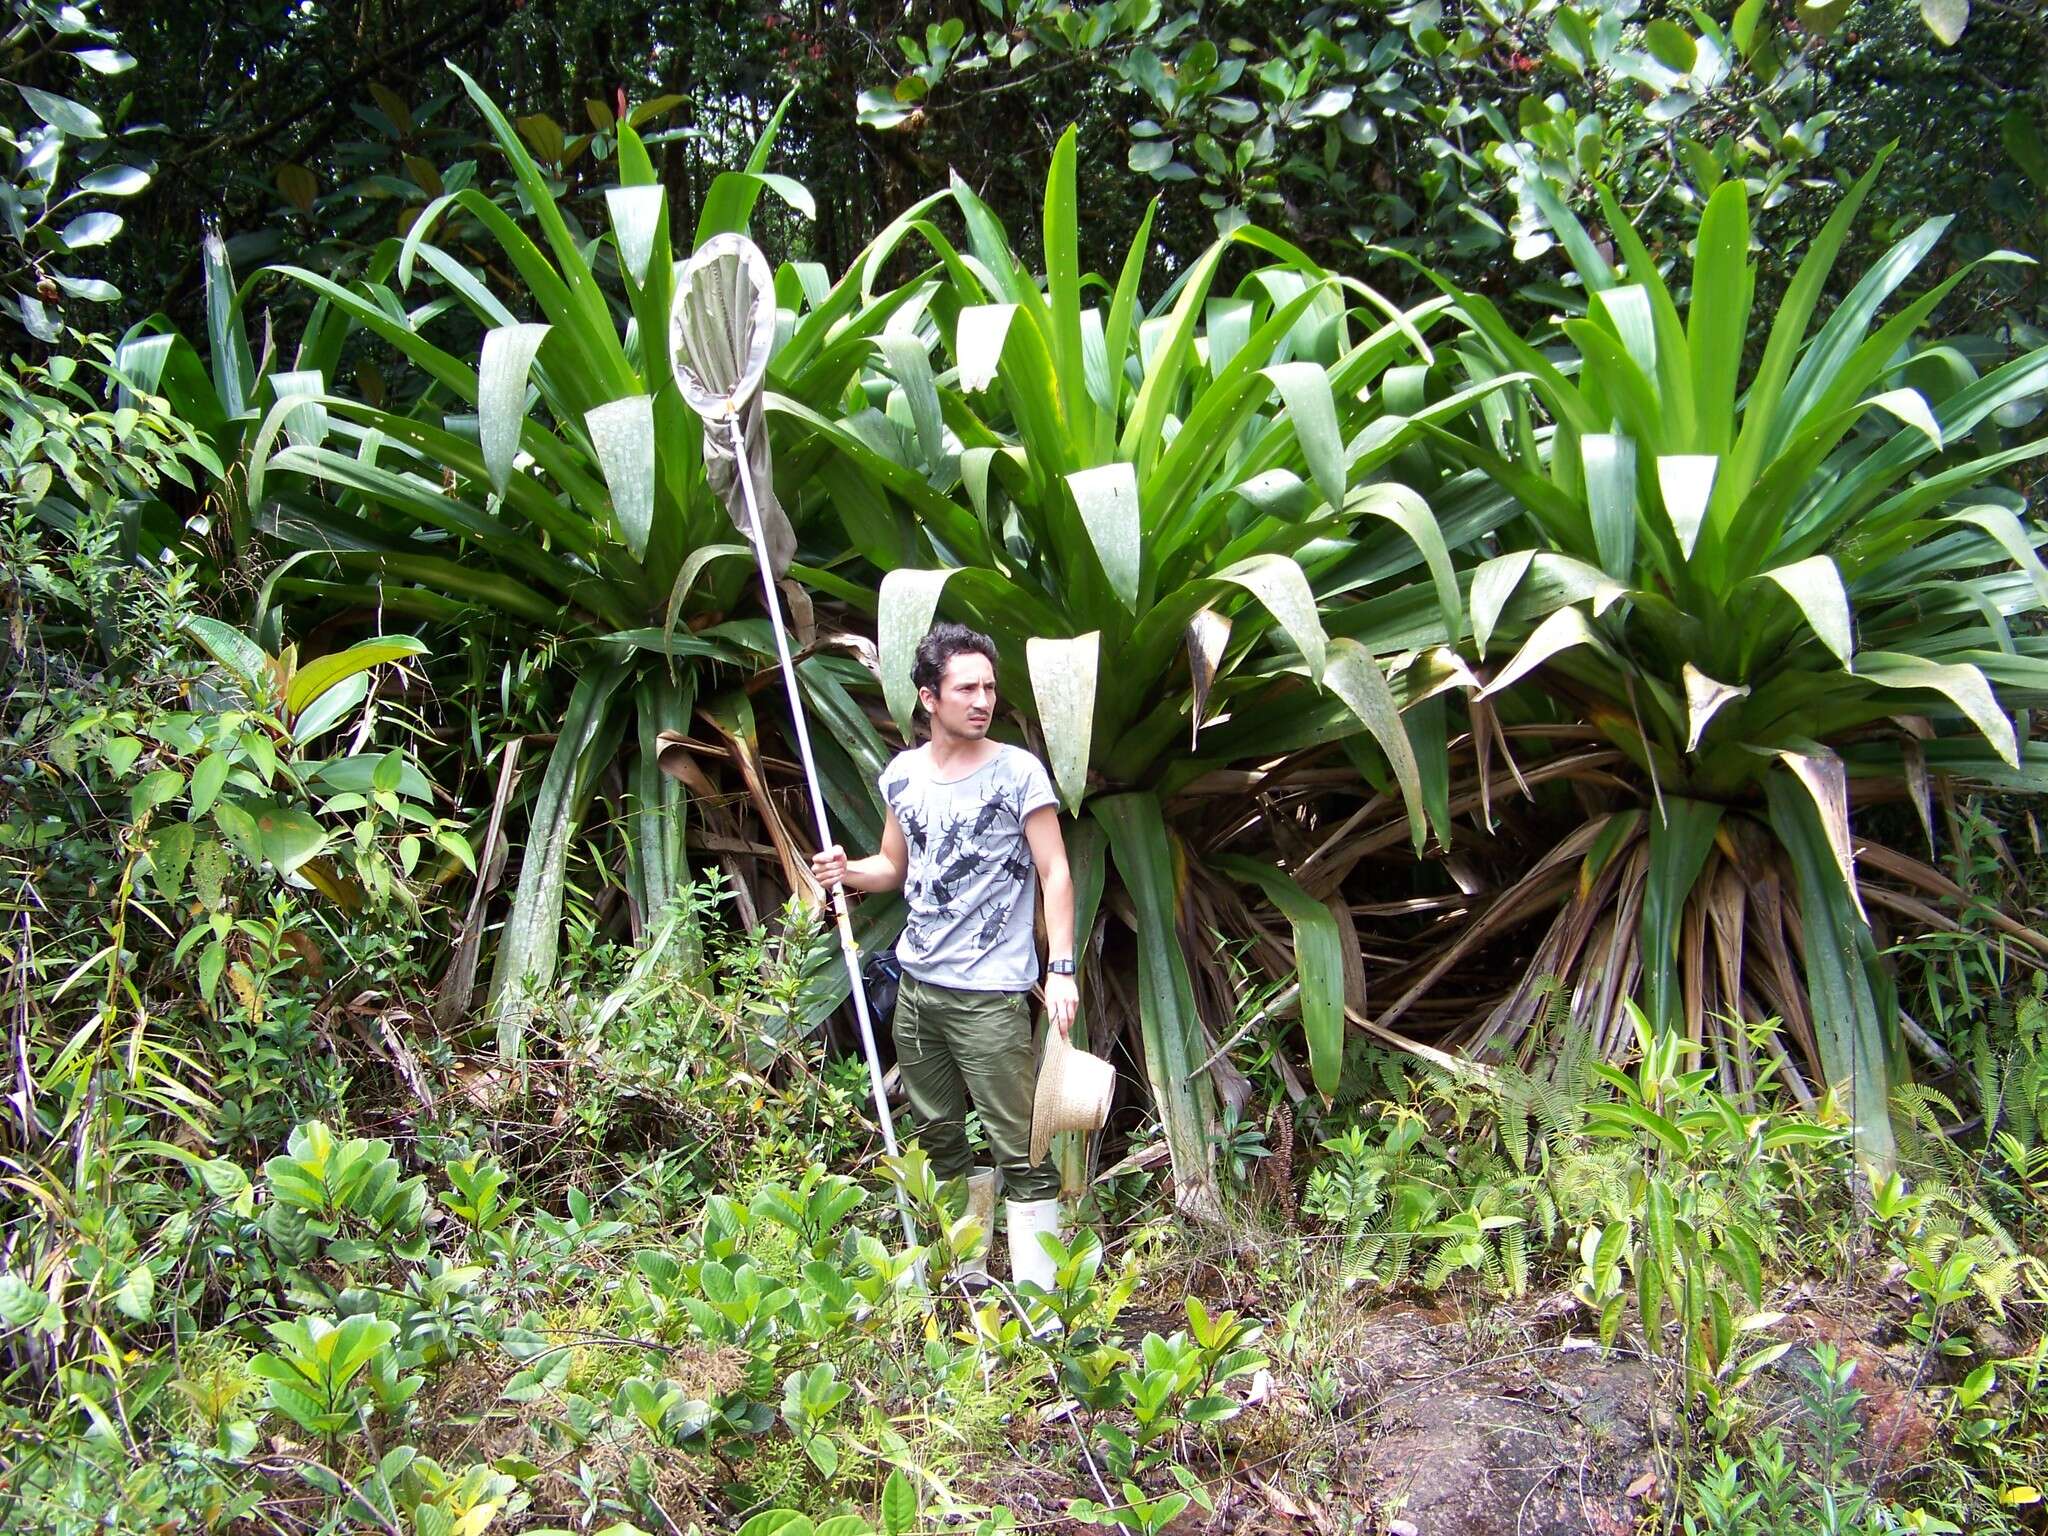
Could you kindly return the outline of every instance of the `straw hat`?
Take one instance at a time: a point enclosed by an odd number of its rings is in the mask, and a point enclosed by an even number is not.
[[[1057,1027],[1048,1026],[1045,1048],[1036,1085],[1030,1138],[1029,1161],[1034,1167],[1045,1159],[1053,1135],[1068,1131],[1098,1130],[1106,1123],[1115,1086],[1115,1069],[1110,1062],[1075,1047]]]

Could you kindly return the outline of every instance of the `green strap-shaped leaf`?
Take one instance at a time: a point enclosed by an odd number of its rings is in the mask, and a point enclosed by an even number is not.
[[[495,493],[503,495],[510,477],[526,413],[526,398],[530,368],[537,350],[551,329],[550,325],[523,323],[495,328],[485,335],[481,354],[477,395],[480,442],[490,482]]]
[[[1069,814],[1077,814],[1086,793],[1099,662],[1100,633],[1094,632],[1069,639],[1029,638],[1026,642],[1027,665],[1053,775]]]
[[[1318,490],[1332,508],[1343,504],[1346,486],[1343,440],[1327,370],[1319,363],[1296,361],[1266,367],[1262,372],[1279,393],[1295,431],[1297,442]]]
[[[1947,697],[1977,728],[2006,764],[2017,769],[2020,759],[2013,724],[2000,707],[1986,677],[1978,667],[1968,664],[1940,664],[1922,657],[1897,653],[1863,652],[1856,656],[1851,670],[1866,681],[1892,689],[1932,691]]]
[[[1799,608],[1814,632],[1846,667],[1849,663],[1852,647],[1850,607],[1839,571],[1830,557],[1818,555],[1764,572],[1762,577],[1778,585]]]
[[[1484,561],[1472,579],[1469,598],[1472,629],[1477,654],[1482,661],[1502,612],[1519,586],[1535,554],[1533,549],[1521,549]]]
[[[770,191],[808,220],[816,220],[815,200],[806,187],[788,176],[755,170],[723,173],[715,178],[702,206],[695,240],[699,246],[718,233],[747,231],[754,206],[763,190]]]
[[[392,636],[359,643],[343,651],[321,657],[299,668],[291,680],[286,699],[287,715],[296,717],[339,683],[383,663],[426,653],[428,648],[425,642],[413,636]]]
[[[1387,679],[1370,650],[1355,640],[1342,636],[1332,639],[1322,681],[1362,723],[1380,746],[1395,774],[1407,809],[1413,845],[1419,854],[1427,839],[1426,800],[1418,762]]]
[[[1255,884],[1290,923],[1299,975],[1301,1018],[1309,1050],[1312,1080],[1327,1104],[1336,1092],[1343,1066],[1345,1015],[1343,940],[1339,926],[1331,911],[1284,872],[1253,859],[1234,855],[1215,855],[1210,862],[1218,871]]]
[[[1601,567],[1617,580],[1626,582],[1632,578],[1636,529],[1635,500],[1635,443],[1626,435],[1601,433],[1584,435],[1580,441],[1582,466],[1595,546]]]
[[[1091,810],[1107,834],[1116,870],[1130,899],[1137,940],[1139,1013],[1146,1073],[1167,1141],[1179,1207],[1189,1213],[1213,1218],[1221,1211],[1212,1166],[1208,1128],[1213,1115],[1213,1093],[1207,1072],[1196,1072],[1206,1054],[1179,929],[1175,861],[1159,801],[1152,794],[1140,792],[1097,798]]]
[[[591,789],[591,775],[582,772],[586,757],[611,725],[611,697],[628,675],[628,665],[607,661],[589,667],[579,675],[533,806],[527,843],[522,853],[519,882],[501,934],[490,999],[501,1061],[518,1061],[523,1055],[525,1025],[535,1006],[535,992],[552,984],[558,956],[562,906],[569,846]]]
[[[1005,340],[1018,307],[1013,304],[969,305],[961,310],[956,325],[954,347],[959,386],[963,393],[972,394],[987,390],[996,380]]]
[[[1309,666],[1311,681],[1320,682],[1325,668],[1328,642],[1319,616],[1317,602],[1300,565],[1289,555],[1269,553],[1252,556],[1217,573],[1217,578],[1245,588],[1260,600],[1298,649]]]
[[[944,462],[945,442],[941,409],[925,344],[914,335],[890,333],[877,338],[875,344],[904,395],[909,406],[919,445],[927,465],[935,467]]]
[[[1687,327],[1698,428],[1694,447],[1704,453],[1722,454],[1732,447],[1739,371],[1743,357],[1754,279],[1749,263],[1749,228],[1746,192],[1742,178],[1729,178],[1710,196],[1699,226]]]
[[[1139,489],[1134,467],[1127,462],[1117,462],[1067,475],[1067,483],[1096,555],[1111,588],[1126,608],[1135,612],[1139,592],[1142,533]]]
[[[635,685],[635,702],[638,751],[632,770],[633,799],[627,817],[634,856],[633,869],[644,924],[650,928],[660,920],[676,890],[690,877],[685,859],[686,789],[681,780],[660,771],[657,738],[662,730],[687,731],[695,695],[695,673],[685,670],[672,679],[656,671],[643,676]],[[679,935],[693,955],[701,938],[693,928]]]
[[[1094,440],[1093,412],[1097,404],[1090,394],[1081,313],[1082,277],[1078,248],[1076,169],[1077,128],[1071,124],[1057,142],[1046,182],[1042,225],[1050,344],[1063,413],[1081,441]]]
[[[1937,452],[1943,447],[1943,435],[1939,424],[1925,398],[1917,389],[1900,388],[1879,394],[1861,402],[1859,409],[1876,408],[1883,409],[1911,428],[1920,432]]]
[[[1786,775],[1770,774],[1764,780],[1772,828],[1792,859],[1799,899],[1807,986],[1823,1071],[1829,1085],[1842,1093],[1853,1125],[1856,1153],[1886,1172],[1896,1159],[1889,1100],[1892,1012],[1870,932],[1844,886],[1811,796]]]
[[[1704,520],[1719,462],[1718,455],[1662,455],[1656,460],[1659,485],[1666,514],[1685,559],[1691,559]]]
[[[586,413],[585,423],[611,495],[612,505],[625,543],[636,559],[644,556],[651,528],[654,508],[656,458],[653,397],[638,394],[609,402]]]
[[[731,558],[751,560],[756,557],[751,545],[735,543],[715,543],[701,546],[690,553],[681,564],[669,598],[663,632],[665,639],[671,641],[688,596],[704,569],[717,560]]]
[[[1643,284],[1634,282],[1615,286],[1595,295],[1588,307],[1600,316],[1618,340],[1623,350],[1645,379],[1655,379],[1659,376],[1658,337],[1650,290]]]
[[[1448,636],[1454,641],[1464,628],[1459,585],[1446,540],[1435,515],[1422,496],[1405,485],[1389,481],[1363,487],[1346,500],[1345,509],[1354,515],[1378,517],[1392,523],[1408,536],[1422,554],[1432,578]]]
[[[920,569],[904,567],[886,573],[880,585],[877,614],[878,649],[884,695],[903,741],[913,743],[917,692],[911,676],[917,646],[931,627],[943,588],[958,568]]]
[[[634,286],[644,286],[658,231],[666,212],[666,190],[658,185],[609,188],[604,195],[618,245],[621,264]]]
[[[1513,660],[1485,686],[1480,697],[1490,697],[1509,688],[1537,667],[1563,651],[1580,646],[1591,647],[1611,658],[1611,650],[1593,629],[1589,620],[1575,607],[1565,607],[1552,612],[1531,634]]]
[[[1649,1016],[1661,1031],[1678,1027],[1681,998],[1677,960],[1678,929],[1684,908],[1709,854],[1723,811],[1719,805],[1667,794],[1649,812],[1649,855],[1640,916],[1638,941]]]
[[[1847,297],[1838,304],[1801,357],[1787,385],[1769,452],[1773,457],[1786,438],[1818,410],[1825,415],[1824,399],[1846,385],[1845,397],[1859,393],[1868,381],[1860,376],[1870,363],[1887,366],[1897,346],[1887,346],[1879,359],[1866,354],[1872,323],[1889,298],[1916,270],[1953,221],[1951,216],[1932,217],[1902,238],[1865,272]],[[1907,310],[1927,300],[1923,294]],[[1933,291],[1938,296],[1945,284]]]
[[[300,447],[316,447],[326,439],[329,417],[322,399],[327,389],[324,375],[318,370],[295,370],[270,374],[269,381],[277,403],[293,402],[284,415],[284,429],[289,442]]]
[[[1971,523],[1987,532],[2027,575],[2043,605],[2048,607],[2048,566],[2043,563],[2017,516],[2005,507],[1994,504],[1982,504],[1962,509],[1948,517],[1946,521]]]

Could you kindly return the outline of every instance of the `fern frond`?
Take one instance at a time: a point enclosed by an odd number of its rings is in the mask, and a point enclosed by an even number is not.
[[[1421,1280],[1421,1284],[1425,1290],[1434,1291],[1440,1289],[1460,1266],[1456,1256],[1456,1243],[1446,1241],[1438,1247]]]

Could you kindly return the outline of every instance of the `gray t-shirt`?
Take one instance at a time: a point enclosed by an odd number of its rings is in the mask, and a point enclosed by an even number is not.
[[[929,984],[961,990],[1012,992],[1029,991],[1039,976],[1034,929],[1038,882],[1023,824],[1030,813],[1058,802],[1045,768],[1031,753],[1003,743],[985,765],[950,783],[936,779],[927,749],[916,749],[895,756],[878,781],[883,797],[902,828],[909,856],[904,891],[909,916],[895,952],[906,973]]]

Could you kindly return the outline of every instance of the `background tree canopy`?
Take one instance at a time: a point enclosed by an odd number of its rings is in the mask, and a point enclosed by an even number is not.
[[[929,6],[645,4],[568,0],[213,6],[168,2],[103,6],[100,17],[144,67],[100,78],[45,48],[8,66],[16,83],[79,92],[123,123],[153,125],[154,184],[123,209],[129,226],[107,274],[126,290],[162,295],[181,321],[197,313],[201,222],[217,222],[241,271],[280,255],[341,271],[487,150],[459,106],[443,61],[459,63],[501,102],[574,188],[610,182],[608,126],[622,107],[638,113],[666,187],[686,198],[740,157],[791,91],[775,165],[811,191],[817,216],[777,230],[787,250],[836,270],[923,192],[955,173],[997,208],[1033,199],[1060,131],[1079,125],[1084,255],[1098,265],[1153,195],[1163,201],[1153,229],[1170,260],[1184,263],[1240,215],[1283,229],[1321,260],[1359,260],[1361,242],[1400,248],[1491,291],[1561,275],[1525,180],[1539,176],[1584,209],[1586,175],[1601,175],[1666,239],[1684,240],[1714,180],[1742,175],[1780,211],[1759,221],[1772,255],[1788,259],[1825,213],[1825,200],[1789,195],[1796,185],[1853,177],[1888,141],[1900,144],[1867,239],[1882,240],[1932,192],[1958,217],[1957,256],[2002,245],[2031,249],[2041,232],[2043,26],[2026,8],[1981,5],[1951,47],[1909,5],[1804,7],[1762,0],[1732,8],[1456,4],[1350,7],[1228,3],[1189,8],[1143,0],[1077,6],[991,0]]]

